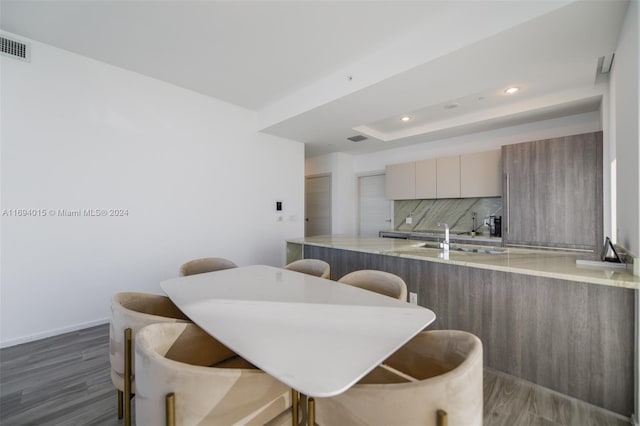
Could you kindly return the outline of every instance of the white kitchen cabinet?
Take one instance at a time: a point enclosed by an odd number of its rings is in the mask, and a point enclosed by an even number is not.
[[[486,197],[496,197],[502,195],[502,155],[500,150],[492,150],[483,152],[403,163],[386,166],[385,191],[386,198],[392,200],[459,198]]]
[[[464,198],[477,197],[496,197],[502,195],[502,168],[501,161],[502,155],[501,150],[493,150],[477,153],[460,155],[460,197]]]
[[[387,199],[396,200],[415,199],[415,162],[411,162],[407,163],[403,163],[390,165],[386,165],[385,188],[385,195]]]
[[[416,161],[415,166],[415,199],[433,199],[437,197],[437,159],[429,159],[427,160]]]
[[[437,191],[436,198],[460,198],[460,156],[454,156],[450,157],[445,157],[436,159],[437,167]]]

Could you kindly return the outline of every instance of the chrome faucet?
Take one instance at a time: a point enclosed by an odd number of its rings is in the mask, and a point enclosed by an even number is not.
[[[474,236],[475,238],[477,226],[477,214],[476,212],[472,212],[472,228],[470,234],[473,238]]]
[[[441,247],[445,253],[448,253],[450,248],[450,242],[449,225],[446,223],[438,223],[437,225],[440,227],[444,226],[445,229],[444,240],[441,244]]]

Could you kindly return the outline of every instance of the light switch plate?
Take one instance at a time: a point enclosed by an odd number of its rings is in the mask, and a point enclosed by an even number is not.
[[[412,224],[412,217],[410,216],[406,218],[405,223],[408,224]]]

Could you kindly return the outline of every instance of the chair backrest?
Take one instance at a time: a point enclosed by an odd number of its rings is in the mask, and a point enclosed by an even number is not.
[[[114,386],[120,390],[124,390],[124,363],[125,353],[124,330],[130,328],[134,337],[139,330],[150,324],[161,322],[189,322],[188,318],[178,309],[168,297],[160,295],[134,292],[124,292],[113,295],[111,306],[112,314],[110,324],[110,353],[111,375]],[[133,363],[131,371],[135,371],[135,363]]]
[[[136,422],[141,425],[154,425],[165,424],[165,395],[174,393],[176,425],[263,424],[276,417],[291,406],[291,389],[245,361],[244,368],[230,368],[229,360],[238,357],[234,352],[193,324],[151,324],[136,335],[136,351],[135,358],[139,368],[136,375]]]
[[[285,266],[285,269],[307,274],[323,278],[330,279],[330,266],[327,262],[317,259],[302,259],[292,262]]]
[[[483,419],[483,391],[482,344],[476,336],[466,332],[454,330],[421,332],[390,357],[379,367],[346,392],[335,397],[316,399],[317,424],[408,425],[437,425],[437,412],[442,409],[446,412],[449,425],[481,426]]]
[[[407,287],[405,282],[398,276],[387,272],[376,270],[360,270],[349,273],[338,280],[339,282],[375,292],[404,301],[407,301]]]
[[[183,264],[180,268],[180,276],[186,276],[234,268],[238,266],[233,262],[224,258],[212,257],[206,258],[194,259]]]

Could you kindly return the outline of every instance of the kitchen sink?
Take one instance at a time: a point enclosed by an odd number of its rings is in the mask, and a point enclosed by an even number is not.
[[[450,249],[453,250],[467,252],[477,253],[484,254],[490,254],[495,255],[504,253],[504,250],[498,249],[479,248],[461,247],[460,247],[455,246]]]
[[[504,253],[504,250],[495,248],[479,247],[465,247],[454,245],[450,245],[450,251],[458,251],[471,253],[486,254],[496,255]],[[436,249],[441,249],[440,242],[427,242],[420,245],[419,247],[425,248]]]
[[[440,242],[434,241],[432,242],[427,242],[420,245],[417,247],[436,249],[440,249]]]

